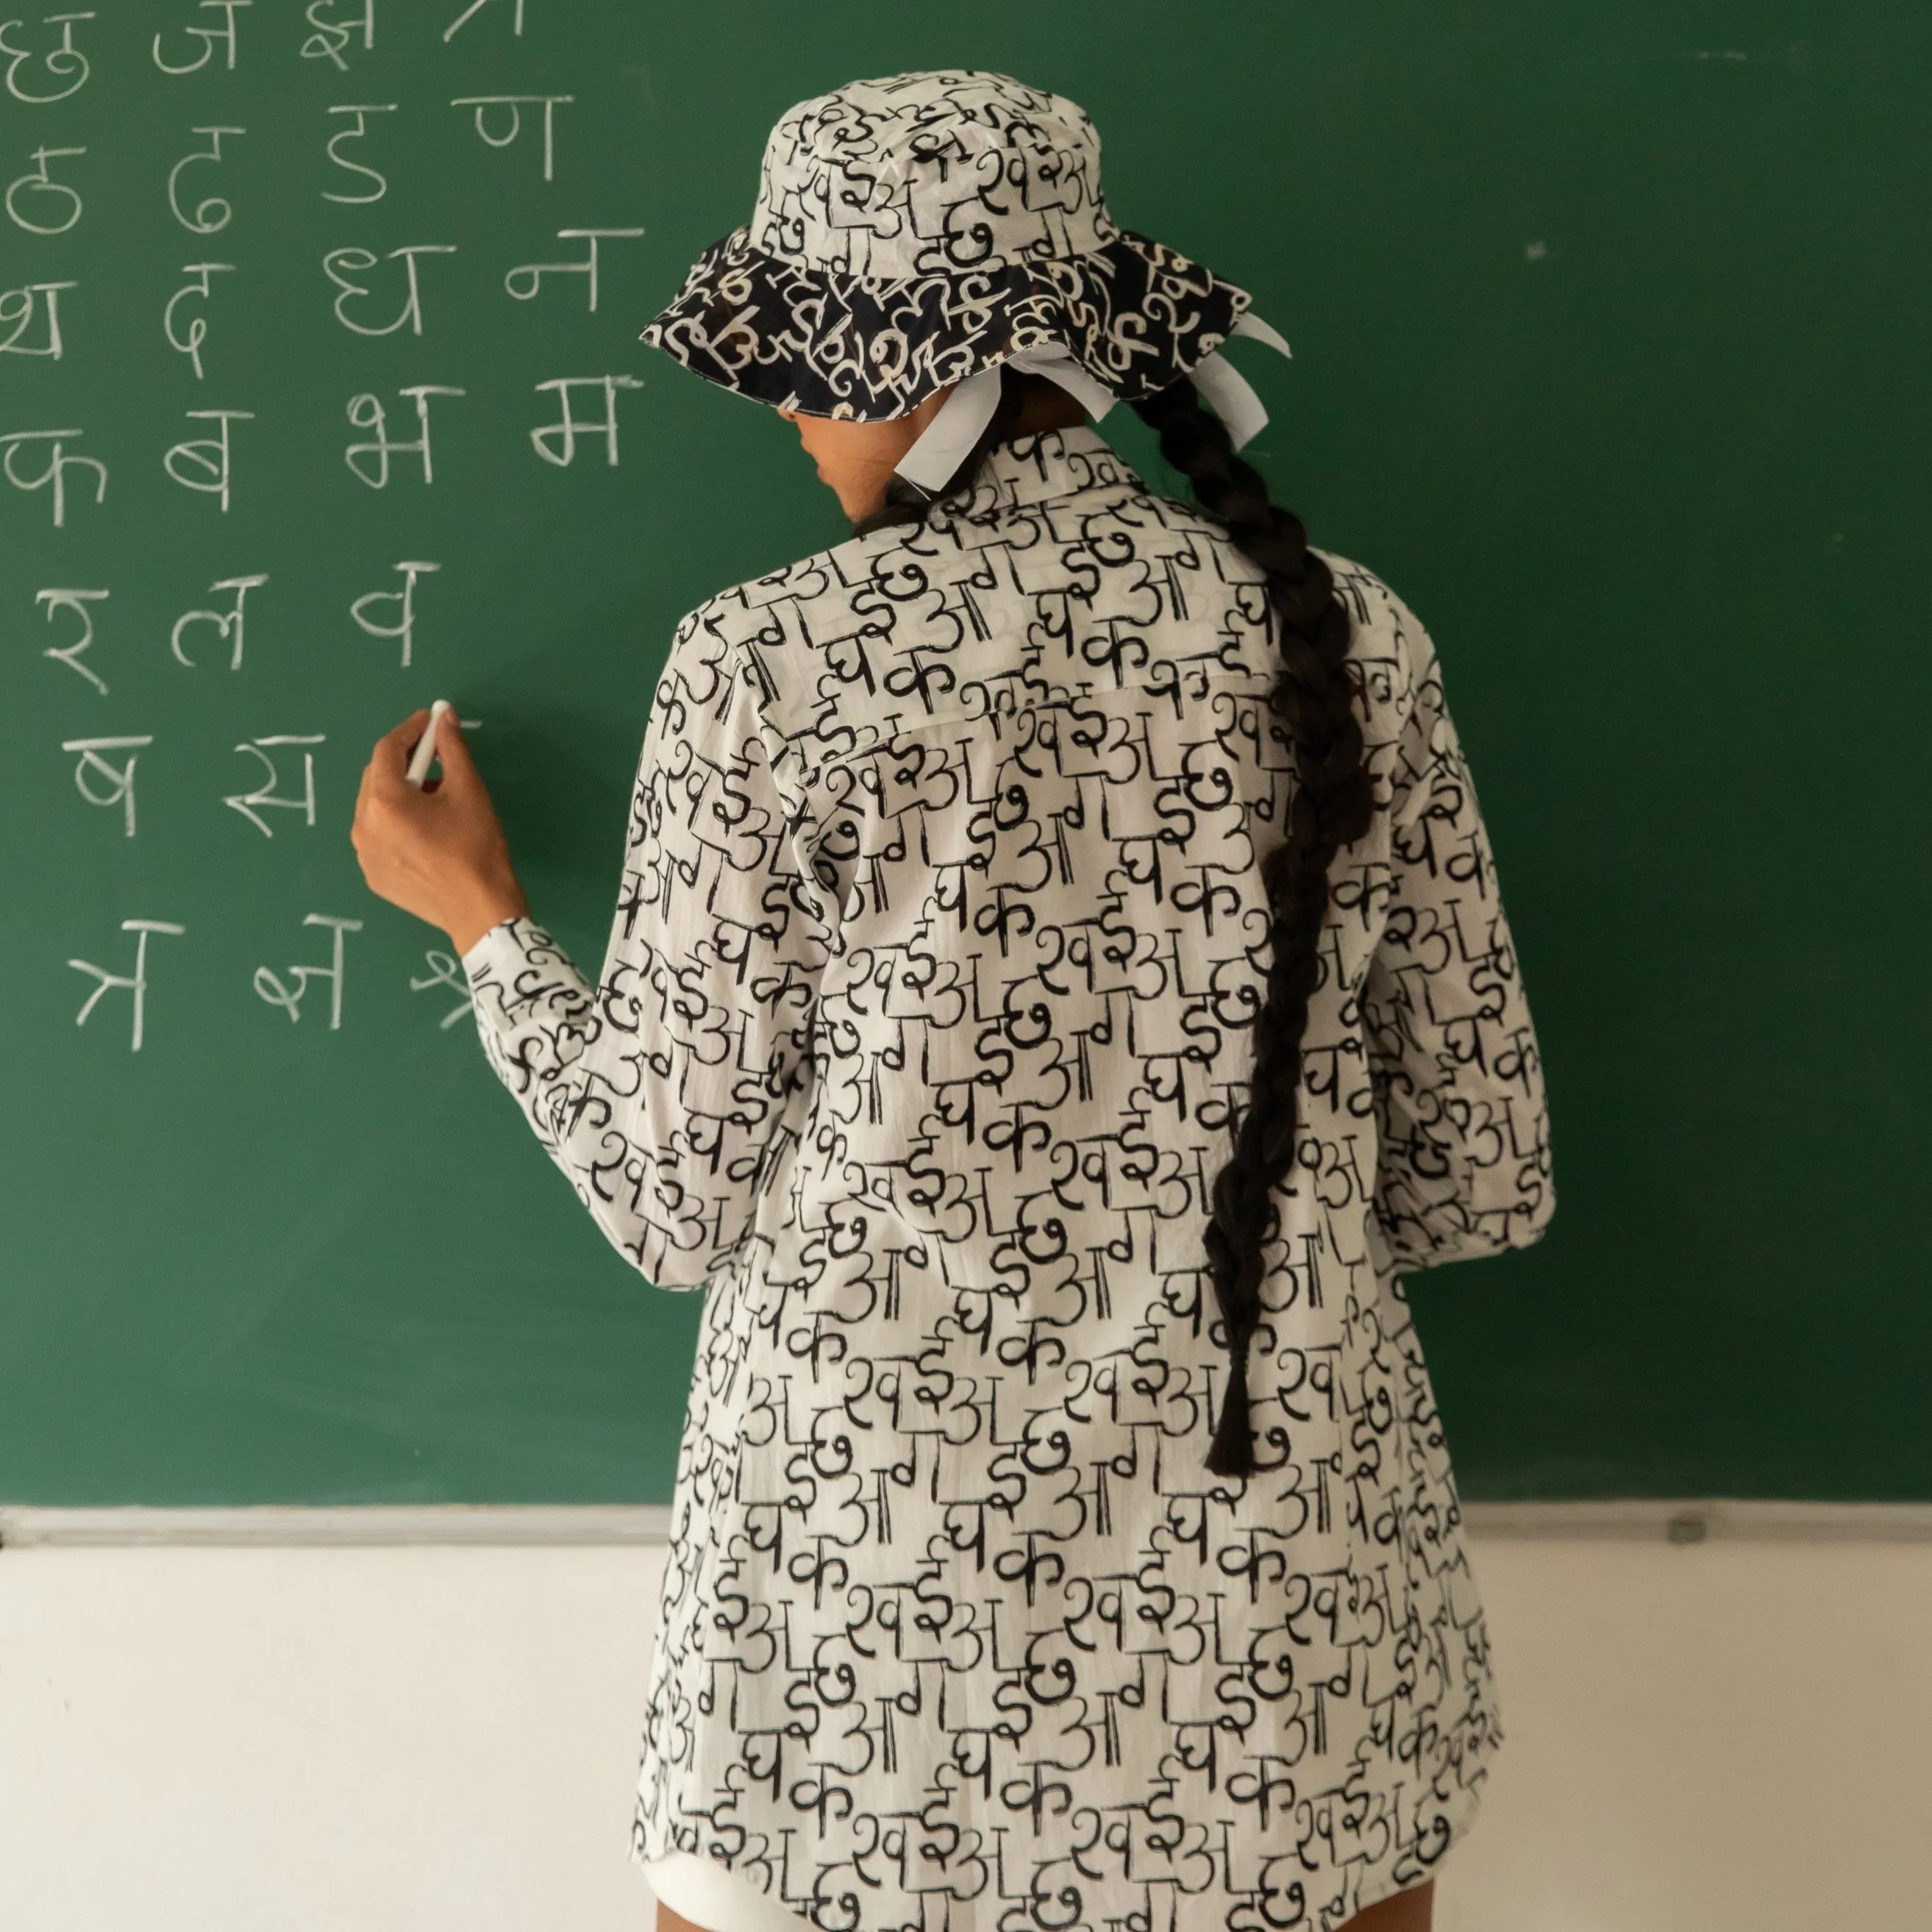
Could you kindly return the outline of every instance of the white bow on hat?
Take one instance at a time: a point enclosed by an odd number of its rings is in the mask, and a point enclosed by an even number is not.
[[[1118,399],[1076,360],[1064,344],[1050,343],[1022,350],[962,380],[896,467],[897,473],[929,495],[941,489],[986,430],[1000,399],[1000,367],[1046,376],[1072,395],[1096,422],[1102,419]],[[1224,424],[1237,450],[1249,442],[1268,424],[1268,415],[1252,385],[1217,351],[1190,370],[1188,376]],[[1234,323],[1231,334],[1258,340],[1288,358],[1290,346],[1276,329],[1251,312],[1244,312]]]

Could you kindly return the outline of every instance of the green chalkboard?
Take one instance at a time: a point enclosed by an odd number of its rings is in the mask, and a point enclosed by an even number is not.
[[[1102,128],[1114,212],[1250,287],[1295,356],[1255,368],[1274,417],[1260,456],[1318,542],[1381,572],[1431,625],[1483,791],[1550,1064],[1561,1210],[1540,1249],[1418,1281],[1414,1290],[1468,1494],[1932,1495],[1915,1102],[1928,1088],[1922,727],[1932,694],[1926,594],[1932,23],[1876,0],[1804,6],[1010,4],[956,9],[570,0],[150,0],[22,16],[0,33],[0,1500],[51,1503],[662,1499],[668,1494],[698,1300],[654,1292],[607,1249],[494,1083],[434,958],[440,938],[365,892],[346,834],[368,742],[412,706],[447,694],[467,718],[538,913],[594,969],[614,900],[628,784],[663,646],[678,615],[716,590],[835,540],[843,528],[782,422],[655,359],[635,336],[699,250],[747,214],[764,134],[785,106],[854,76],[941,64],[994,67],[1073,95]],[[1157,478],[1160,466],[1132,422],[1118,440]]]

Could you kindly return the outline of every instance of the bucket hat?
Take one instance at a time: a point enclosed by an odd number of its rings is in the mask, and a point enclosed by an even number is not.
[[[858,81],[790,108],[768,137],[752,219],[704,251],[674,300],[641,332],[641,339],[723,388],[803,414],[866,422],[902,417],[946,385],[959,386],[898,468],[928,490],[949,477],[994,412],[1002,364],[1048,376],[1100,419],[1116,401],[1134,402],[1190,376],[1224,420],[1238,447],[1268,420],[1254,391],[1217,352],[1232,334],[1251,335],[1288,354],[1282,338],[1252,314],[1250,294],[1172,249],[1114,223],[1101,194],[1098,133],[1076,103],[996,73],[943,69]]]

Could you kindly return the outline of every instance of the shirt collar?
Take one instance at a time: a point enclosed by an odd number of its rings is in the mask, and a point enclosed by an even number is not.
[[[1144,490],[1144,484],[1094,428],[1084,424],[1043,431],[996,446],[989,453],[979,477],[970,514],[978,514],[989,490],[994,509],[1019,508],[1062,497],[1100,486]]]

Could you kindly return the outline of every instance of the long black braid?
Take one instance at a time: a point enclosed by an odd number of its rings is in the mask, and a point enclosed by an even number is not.
[[[1250,1345],[1259,1322],[1265,1248],[1279,1226],[1274,1194],[1293,1166],[1299,1120],[1302,1041],[1322,969],[1320,946],[1328,897],[1328,872],[1339,850],[1369,830],[1375,805],[1348,665],[1351,622],[1325,562],[1310,550],[1300,519],[1270,502],[1264,478],[1235,454],[1227,428],[1202,404],[1192,383],[1185,379],[1132,406],[1158,434],[1162,456],[1188,476],[1196,500],[1226,528],[1235,546],[1266,572],[1267,594],[1280,638],[1281,669],[1268,701],[1292,748],[1296,782],[1283,839],[1260,865],[1270,910],[1270,956],[1264,998],[1253,1024],[1254,1065],[1247,1103],[1234,1124],[1232,1155],[1214,1180],[1205,1247],[1230,1353],[1230,1382],[1206,1462],[1214,1474],[1246,1475],[1255,1473],[1246,1375]]]
[[[1197,502],[1226,528],[1235,547],[1266,572],[1266,593],[1280,640],[1281,669],[1268,701],[1292,748],[1296,782],[1283,839],[1262,859],[1260,871],[1270,909],[1270,958],[1264,995],[1253,1022],[1254,1064],[1246,1106],[1234,1121],[1232,1154],[1214,1182],[1204,1245],[1230,1358],[1230,1379],[1205,1466],[1218,1475],[1256,1473],[1246,1378],[1250,1347],[1259,1324],[1266,1249],[1279,1228],[1274,1194],[1293,1168],[1299,1124],[1302,1042],[1322,969],[1320,947],[1328,898],[1328,873],[1338,851],[1370,830],[1375,805],[1348,665],[1350,620],[1325,562],[1310,550],[1301,520],[1269,500],[1264,479],[1235,453],[1228,432],[1185,378],[1132,406],[1157,433],[1163,458],[1187,476]],[[930,505],[972,485],[992,448],[1013,436],[1028,399],[1046,379],[1003,370],[1002,400],[986,430],[942,490],[930,497],[896,476],[880,508],[854,526],[859,535],[890,525],[922,523]]]

